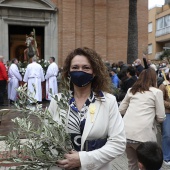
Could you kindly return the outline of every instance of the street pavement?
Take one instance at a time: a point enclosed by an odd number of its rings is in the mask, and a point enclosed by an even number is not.
[[[21,115],[15,111],[13,111],[14,108],[15,110],[15,106],[14,105],[10,105],[8,101],[6,99],[6,104],[8,104],[8,106],[5,106],[1,107],[0,105],[0,109],[5,109],[3,108],[8,109],[6,108],[11,109],[12,109],[12,111],[8,114],[2,117],[0,117],[0,120],[2,120],[0,126],[0,135],[5,135],[9,133],[12,128],[13,130],[13,122],[12,124],[11,119],[16,118],[14,117]],[[123,155],[119,157],[112,161],[113,165],[113,170],[128,170],[128,165],[127,160],[125,152]],[[161,139],[160,130],[158,130],[159,134],[158,132],[158,141],[159,145],[161,143]],[[170,165],[169,167],[164,165],[164,163],[161,169],[162,170],[170,170]],[[50,102],[44,101],[42,103],[44,108],[47,107],[48,107],[49,103]],[[6,170],[10,168],[8,168],[0,167],[0,170]]]

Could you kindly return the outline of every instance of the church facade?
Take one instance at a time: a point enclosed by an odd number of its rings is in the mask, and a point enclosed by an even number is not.
[[[103,60],[113,63],[122,60],[126,63],[127,49],[128,21],[128,0],[28,0],[30,1],[22,0],[0,0],[0,35],[1,39],[0,54],[4,56],[7,61],[15,57],[22,61],[23,59],[24,51],[26,47],[25,42],[27,33],[28,35],[34,28],[36,33],[36,39],[40,56],[40,58],[48,59],[51,55],[55,57],[59,66],[61,67],[67,54],[75,48],[84,46],[95,49],[103,58]],[[146,50],[148,38],[148,0],[138,0],[138,48],[139,58],[142,58],[142,53]]]

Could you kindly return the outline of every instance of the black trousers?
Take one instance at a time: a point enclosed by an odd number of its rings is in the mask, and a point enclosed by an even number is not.
[[[0,104],[3,104],[4,102],[4,97],[6,90],[7,81],[5,80],[0,80]]]

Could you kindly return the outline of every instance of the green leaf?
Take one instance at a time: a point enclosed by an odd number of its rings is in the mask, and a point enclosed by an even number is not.
[[[18,151],[14,158],[11,154],[9,159],[15,159],[12,161],[21,162],[25,165],[16,168],[19,169],[27,169],[29,166],[29,170],[34,169],[38,170],[39,169],[48,168],[54,165],[57,159],[63,158],[65,153],[68,153],[72,148],[67,146],[70,145],[71,147],[71,142],[70,137],[67,133],[65,129],[65,122],[67,112],[69,108],[68,101],[70,97],[70,93],[65,89],[62,90],[64,94],[61,94],[61,98],[59,101],[58,95],[52,97],[55,99],[58,106],[56,112],[60,116],[61,122],[54,121],[52,116],[46,107],[45,110],[41,105],[37,103],[35,107],[31,106],[29,102],[37,102],[34,98],[35,93],[27,92],[27,86],[26,84],[23,86],[21,86],[17,89],[19,97],[18,101],[16,103],[16,111],[22,113],[22,117],[17,117],[11,120],[16,124],[15,132],[10,132],[6,140],[6,147],[10,149],[10,150],[17,149]],[[20,142],[20,135],[23,134],[26,138],[25,142]],[[37,121],[33,121],[32,116],[34,117]],[[21,153],[24,155],[23,157],[19,154]],[[26,159],[23,158],[26,156]]]

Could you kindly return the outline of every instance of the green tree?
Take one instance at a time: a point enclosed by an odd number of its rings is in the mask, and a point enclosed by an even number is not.
[[[134,60],[136,60],[138,57],[138,31],[137,14],[137,0],[129,0],[129,12],[128,29],[128,37],[127,54],[127,62],[128,64],[132,64]]]
[[[170,61],[170,50],[165,50],[161,56],[160,57],[161,60],[167,59],[166,60]]]

